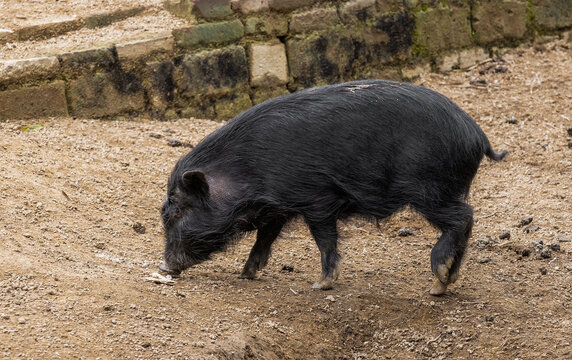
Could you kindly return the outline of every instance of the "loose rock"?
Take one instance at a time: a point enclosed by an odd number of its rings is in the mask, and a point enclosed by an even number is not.
[[[507,118],[507,123],[512,124],[518,124],[518,120],[516,118],[512,117],[508,119]]]
[[[135,222],[132,226],[132,227],[136,233],[141,234],[145,234],[146,230],[146,227],[142,224],[139,222]]]
[[[560,251],[561,247],[560,247],[559,243],[555,242],[550,245],[550,249],[554,251]]]
[[[525,233],[529,233],[534,232],[540,229],[540,227],[536,225],[529,225],[531,226],[527,226],[524,230]]]
[[[567,237],[563,235],[559,235],[557,238],[558,241],[561,242],[571,242],[571,240]]]
[[[402,228],[398,230],[398,235],[402,237],[405,237],[414,235],[413,231],[411,229],[407,228]]]
[[[498,239],[505,240],[509,240],[511,236],[510,234],[511,233],[507,231],[502,233],[498,236],[500,238]]]
[[[540,253],[540,256],[543,258],[551,258],[552,254],[551,250],[547,248],[543,248]]]
[[[547,269],[544,267],[542,267],[539,269],[541,274],[544,275],[548,274],[547,273]]]
[[[524,218],[520,221],[520,222],[518,226],[519,227],[525,226],[530,224],[533,220],[533,216],[528,216]]]
[[[282,269],[281,269],[282,271],[293,272],[294,268],[294,266],[290,265],[283,265]]]

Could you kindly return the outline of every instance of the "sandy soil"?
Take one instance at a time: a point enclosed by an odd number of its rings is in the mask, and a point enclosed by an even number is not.
[[[0,123],[0,358],[308,359],[455,359],[568,359],[572,357],[572,227],[572,51],[569,44],[560,42],[511,51],[502,61],[486,63],[468,72],[424,76],[417,82],[446,94],[475,118],[497,149],[511,151],[506,160],[497,164],[484,159],[470,194],[477,219],[460,280],[441,298],[428,295],[432,279],[428,256],[438,234],[422,218],[406,210],[378,227],[355,218],[339,223],[343,271],[332,291],[311,291],[311,284],[320,276],[319,253],[304,224],[295,221],[281,234],[268,265],[254,282],[237,279],[254,240],[251,235],[230,250],[186,272],[170,286],[146,280],[161,262],[162,234],[159,211],[171,167],[189,149],[167,145],[170,138],[194,144],[222,124],[206,120],[184,119],[172,122],[53,119]],[[408,227],[414,235],[400,238],[397,230]],[[531,224],[521,226],[522,219],[532,215]],[[510,232],[510,238],[498,239],[503,232]],[[284,265],[293,266],[292,272],[282,270]],[[23,128],[43,124],[41,129]]]

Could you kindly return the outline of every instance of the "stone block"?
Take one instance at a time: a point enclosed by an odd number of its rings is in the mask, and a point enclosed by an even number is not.
[[[279,36],[284,36],[288,34],[288,19],[282,16],[275,14],[268,14],[258,17],[254,17],[248,18],[245,22],[245,33],[249,35],[258,34],[271,35],[276,37]]]
[[[174,36],[165,36],[159,38],[134,41],[116,45],[116,49],[119,60],[134,59],[147,56],[153,53],[162,52],[172,53],[174,48]]]
[[[0,45],[4,44],[8,42],[13,42],[17,40],[16,34],[15,34],[13,30],[9,29],[0,29]]]
[[[367,19],[373,17],[376,12],[376,0],[351,0],[341,6],[341,10],[340,13],[342,21],[347,24],[352,24],[358,22],[365,23]]]
[[[93,118],[107,117],[125,113],[135,112],[143,110],[145,106],[145,99],[142,87],[132,83],[135,79],[130,79],[130,76],[124,79],[116,74],[108,73],[97,73],[84,76],[69,82],[69,90],[68,97],[70,101],[70,109],[72,115],[80,117]]]
[[[164,2],[164,8],[175,16],[192,21],[196,19],[193,13],[193,4],[191,0],[168,0]]]
[[[30,87],[7,91],[0,92],[0,120],[9,120],[62,116],[68,116],[68,113],[65,90],[65,85],[63,81],[55,81],[55,82],[35,87]]]
[[[459,53],[459,67],[462,69],[466,69],[489,58],[488,53],[482,48],[474,48],[470,49],[464,50]]]
[[[64,53],[58,56],[62,67],[62,71],[68,75],[71,73],[82,73],[87,69],[91,70],[100,69],[105,70],[113,67],[116,62],[116,59],[111,49],[107,48],[96,48],[92,49],[89,49]]]
[[[175,94],[175,86],[173,78],[174,64],[171,60],[163,60],[165,61],[149,64],[148,68],[151,81],[151,85],[149,92],[150,104],[154,112],[164,112],[174,100]]]
[[[290,75],[294,80],[295,86],[309,87],[320,84],[333,83],[345,79],[353,70],[353,66],[355,59],[356,46],[350,34],[332,32],[328,33],[315,34],[306,38],[295,38],[287,40],[287,52]]]
[[[415,13],[414,45],[416,53],[434,57],[444,51],[468,47],[472,44],[472,39],[470,19],[470,11],[469,7],[463,7],[459,8],[444,8],[428,9],[425,11],[419,11]]]
[[[39,58],[34,58],[18,60],[10,60],[0,61],[0,84],[5,84],[13,82],[17,80],[26,79],[26,80],[33,79],[35,80],[55,77],[59,73],[60,67],[59,60],[55,57],[43,57]]]
[[[188,49],[192,49],[201,46],[212,44],[223,44],[238,41],[244,35],[244,31],[242,23],[240,20],[233,20],[233,21],[214,23],[208,23],[199,25],[185,29],[178,29],[173,31],[176,43],[180,47]]]
[[[285,84],[288,80],[288,71],[285,44],[279,43],[273,44],[252,44],[249,51],[250,65],[250,73],[251,83],[254,87],[267,86],[272,86]]]
[[[247,93],[242,93],[234,97],[227,99],[220,99],[216,101],[214,105],[215,111],[215,115],[218,120],[226,120],[230,119],[248,109],[252,106],[252,101]]]
[[[188,54],[180,62],[175,69],[173,75],[174,82],[179,94],[185,98],[201,97],[205,95],[210,96],[218,96],[227,94],[237,88],[247,88],[249,79],[248,72],[248,64],[244,48],[239,46],[231,46],[225,48]]]
[[[119,9],[114,11],[95,14],[89,16],[83,20],[85,27],[93,29],[108,26],[115,22],[116,22],[135,16],[140,13],[148,9],[144,6],[138,6],[133,8]]]
[[[327,29],[333,27],[339,23],[339,21],[336,8],[332,7],[328,7],[324,8],[319,8],[300,13],[293,14],[290,21],[290,31],[293,33],[301,33]]]
[[[264,11],[269,9],[268,0],[231,0],[231,6],[233,10],[241,12],[243,14],[247,14]]]
[[[373,52],[378,52],[389,53],[390,57],[400,54],[407,54],[413,44],[413,36],[415,24],[411,15],[406,11],[384,14],[371,20],[371,24],[367,29],[372,35],[379,38],[382,35],[388,37],[386,43],[375,41],[371,44]]]
[[[532,12],[533,12],[535,24],[541,29],[548,30],[560,29],[572,26],[572,0],[530,0]]]
[[[292,11],[292,10],[312,5],[319,0],[268,0],[268,5],[271,10],[284,11]]]
[[[448,72],[454,69],[459,68],[459,56],[458,52],[453,54],[443,56],[438,60],[437,65],[438,71],[443,72]]]
[[[473,17],[472,24],[476,41],[480,44],[488,44],[497,41],[502,41],[506,39],[520,39],[524,36],[527,29],[528,13],[527,5],[525,2],[513,1],[508,2],[477,2],[473,5],[472,16]]]
[[[406,80],[411,80],[416,78],[423,74],[430,73],[431,69],[430,65],[426,63],[427,64],[421,64],[414,67],[409,67],[403,68],[401,72],[402,74],[402,78]]]
[[[211,19],[219,19],[223,18],[232,14],[232,10],[230,4],[230,0],[193,0],[194,5],[199,12],[204,18]]]
[[[78,30],[82,27],[84,21],[74,18],[68,18],[49,23],[47,23],[29,26],[22,28],[16,31],[16,35],[19,41],[23,41],[32,40],[52,38],[71,31]]]

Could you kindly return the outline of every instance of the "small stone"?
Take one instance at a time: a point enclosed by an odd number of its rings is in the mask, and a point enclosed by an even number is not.
[[[20,324],[24,324],[26,323],[26,319],[24,317],[20,317],[19,319],[18,317],[18,323]]]
[[[518,226],[520,227],[528,225],[533,221],[533,216],[528,216],[524,218],[520,221],[520,222]]]
[[[510,234],[511,233],[507,231],[505,232],[504,232],[499,235],[499,239],[504,240],[509,240],[511,236]]]
[[[329,294],[326,298],[326,300],[328,300],[332,302],[335,302],[335,300],[334,296],[330,295]]]
[[[413,231],[411,229],[407,228],[402,228],[398,230],[398,235],[402,237],[405,237],[414,235]]]
[[[523,257],[527,257],[530,256],[531,252],[529,249],[523,249],[521,253],[521,254]]]
[[[494,321],[494,317],[490,315],[486,315],[485,318],[486,321],[488,322],[492,322]]]
[[[290,265],[283,265],[282,269],[281,269],[282,271],[293,272],[294,270],[294,266]]]
[[[139,234],[145,234],[146,230],[146,227],[142,224],[139,222],[135,222],[132,226],[133,230]]]
[[[149,136],[153,138],[160,139],[164,136],[163,135],[158,133],[150,133]]]
[[[550,245],[550,249],[554,251],[560,251],[561,249],[560,245],[558,244],[560,243],[555,242]]]
[[[525,233],[529,233],[534,232],[540,229],[540,227],[536,225],[529,225],[531,226],[527,226],[524,230]]]
[[[106,243],[100,242],[96,244],[95,243],[95,248],[96,248],[100,250],[106,249],[105,248],[105,244]]]
[[[168,139],[167,142],[168,145],[172,147],[181,147],[183,145],[181,141],[174,139]]]
[[[542,240],[538,240],[536,241],[532,241],[530,244],[530,245],[532,248],[541,249],[545,246],[543,246],[543,242]]]
[[[518,124],[518,120],[516,118],[512,117],[508,119],[507,122],[507,123],[512,124]]]
[[[567,129],[567,133],[569,137],[570,135],[572,138],[572,127],[571,127]]]
[[[540,253],[540,256],[543,258],[551,258],[552,254],[550,249],[546,248],[543,248]]]
[[[547,273],[547,269],[545,267],[541,267],[539,270],[542,275],[546,275]]]
[[[493,259],[489,258],[481,258],[477,259],[477,262],[481,264],[484,264],[489,262]]]
[[[563,235],[559,235],[557,238],[558,241],[561,242],[571,242],[571,240],[567,237]]]

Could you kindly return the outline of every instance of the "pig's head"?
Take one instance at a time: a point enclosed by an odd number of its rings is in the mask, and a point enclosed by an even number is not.
[[[168,194],[163,204],[161,211],[165,235],[165,248],[164,252],[165,264],[161,266],[161,270],[176,274],[209,258],[212,253],[223,250],[242,233],[239,219],[235,215],[232,193],[226,182],[219,177],[206,175],[202,170],[182,170],[177,166],[172,173],[168,183]]]

